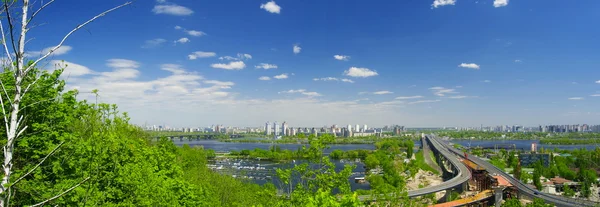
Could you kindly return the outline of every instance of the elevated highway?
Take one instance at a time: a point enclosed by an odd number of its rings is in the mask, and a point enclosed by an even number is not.
[[[525,184],[519,180],[511,176],[507,173],[486,161],[474,156],[467,154],[469,160],[479,165],[484,167],[490,173],[495,173],[502,176],[515,187],[517,188],[520,194],[532,198],[539,198],[544,199],[546,203],[553,204],[559,207],[567,207],[590,206],[600,206],[600,203],[595,202],[587,200],[570,198],[548,194],[539,191]],[[461,151],[452,147],[438,138],[431,136],[430,139],[433,140],[455,154],[464,158],[464,153]]]
[[[424,140],[430,144],[432,150],[439,153],[439,155],[445,157],[449,162],[452,167],[456,172],[454,177],[438,185],[425,187],[420,189],[408,191],[408,197],[414,197],[421,196],[442,191],[449,189],[455,188],[464,184],[470,179],[470,172],[464,164],[458,160],[456,156],[446,148],[444,146],[442,143],[435,139],[432,139],[427,135]],[[363,201],[366,200],[372,200],[372,196],[368,195],[363,195],[358,198]],[[427,143],[423,143],[424,146]]]

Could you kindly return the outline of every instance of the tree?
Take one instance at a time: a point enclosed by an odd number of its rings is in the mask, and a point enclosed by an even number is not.
[[[563,196],[568,197],[573,197],[575,195],[575,191],[568,186],[569,185],[564,184],[563,189],[564,193],[563,191]]]
[[[5,70],[12,74],[13,88],[7,91],[6,84],[1,82],[2,92],[0,92],[2,109],[3,114],[6,139],[3,149],[3,175],[0,184],[0,206],[9,206],[10,204],[12,186],[19,182],[22,178],[15,179],[12,183],[12,173],[14,172],[15,144],[17,140],[29,127],[26,123],[28,115],[24,113],[27,106],[23,107],[23,102],[32,88],[34,87],[41,76],[33,77],[31,75],[39,63],[59,49],[69,36],[86,25],[103,16],[110,12],[130,4],[131,1],[111,9],[107,10],[79,25],[65,35],[61,41],[54,47],[37,59],[32,61],[26,62],[25,50],[26,39],[28,31],[32,28],[31,22],[40,12],[54,1],[50,1],[40,6],[35,12],[31,13],[29,10],[31,6],[29,0],[23,0],[21,1],[3,1],[3,11],[6,16],[6,22],[8,26],[8,31],[11,41],[7,41],[4,31],[4,22],[0,22],[0,29],[2,33],[2,41],[6,58],[9,63],[5,66]],[[79,186],[90,178],[86,177],[66,190],[33,206],[39,206],[58,198]],[[15,12],[11,9],[18,6],[21,8],[21,12]],[[20,19],[20,26],[16,21],[19,17]],[[17,15],[17,19],[14,19],[13,15]],[[22,176],[30,175],[28,172]],[[44,161],[46,159],[41,159],[40,163]],[[38,163],[32,170],[38,167]],[[56,151],[52,150],[49,155]],[[11,46],[9,50],[9,42]]]
[[[528,207],[552,207],[554,206],[550,204],[546,204],[544,200],[539,198],[534,198],[533,202],[531,203],[529,203],[525,206]]]
[[[505,207],[523,207],[522,203],[519,200],[519,199],[512,198],[507,200],[500,206]]]
[[[374,169],[378,167],[379,165],[379,161],[376,156],[375,154],[369,154],[366,158],[364,162],[365,166],[369,169]]]
[[[541,173],[536,169],[534,169],[533,176],[533,182],[536,187],[538,190],[542,190],[542,186],[543,188],[541,181]]]
[[[520,163],[521,162],[517,162],[517,163],[513,171],[513,175],[515,178],[520,180],[521,176],[522,170]]]

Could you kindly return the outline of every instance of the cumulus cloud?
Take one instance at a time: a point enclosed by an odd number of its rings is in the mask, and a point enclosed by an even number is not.
[[[433,8],[437,8],[441,6],[451,5],[455,5],[456,1],[457,0],[434,0],[433,4],[431,5]]]
[[[484,80],[481,82],[486,83],[491,83],[491,80]]]
[[[277,69],[278,67],[277,65],[273,64],[264,63],[260,63],[260,64],[255,66],[255,68],[259,69],[263,69],[267,70],[272,69]]]
[[[470,96],[459,95],[457,96],[451,96],[447,98],[454,99],[462,99],[467,98]]]
[[[260,5],[260,8],[271,13],[273,13],[280,14],[281,8],[280,6],[275,3],[275,1],[270,1],[266,3]]]
[[[314,78],[313,81],[339,81],[339,79],[334,77],[326,77],[322,78]]]
[[[197,51],[188,55],[188,59],[190,60],[194,60],[200,58],[216,57],[216,53],[212,52]]]
[[[264,81],[271,80],[271,78],[267,76],[262,76],[257,79]]]
[[[304,89],[296,89],[298,90],[294,90],[282,91],[278,93],[281,94],[293,94],[297,93],[308,96],[322,96],[322,95],[316,92],[311,92],[307,91]]]
[[[233,61],[235,62],[230,62],[226,64],[220,63],[211,64],[211,67],[219,69],[232,70],[240,70],[245,68],[246,66],[244,62],[242,61]]]
[[[190,42],[190,40],[188,38],[184,37],[182,38],[181,38],[175,41],[175,43],[179,43],[182,44]]]
[[[54,48],[55,46],[51,47],[47,47],[40,51],[31,51],[25,52],[24,56],[27,57],[36,58],[45,55],[50,52],[50,50]],[[71,46],[63,45],[52,53],[51,55],[57,56],[66,54],[73,49],[72,48]]]
[[[480,66],[474,63],[461,63],[458,67],[468,68],[473,69],[480,69]]]
[[[500,7],[507,6],[509,2],[509,0],[494,0],[493,4],[495,8]]]
[[[239,59],[244,60],[252,59],[252,55],[248,54],[238,53],[237,55]]]
[[[423,96],[419,96],[419,95],[417,96],[404,96],[394,98],[397,100],[401,100],[414,99],[418,99],[423,98]]]
[[[379,74],[375,71],[371,70],[367,68],[364,68],[352,67],[345,71],[344,70],[344,75],[354,77],[366,78],[367,77],[376,76]]]
[[[159,46],[166,42],[166,40],[161,38],[155,38],[157,39],[146,40],[144,44],[143,43],[142,48],[148,49],[149,48],[154,48]]]
[[[341,79],[342,82],[353,83],[354,83],[354,81],[350,79],[342,78],[344,79]]]
[[[64,69],[63,74],[62,72],[62,77],[77,77],[95,73],[92,70],[85,66],[70,62],[64,61],[55,60],[51,60],[48,65],[52,65],[55,69]]]
[[[572,97],[568,98],[568,100],[582,100],[585,98],[581,97]]]
[[[188,35],[197,37],[206,35],[207,34],[201,31],[193,30],[187,30],[185,31]]]
[[[600,84],[600,80],[596,81],[595,82],[595,83]]]
[[[183,29],[183,27],[176,25],[174,28],[177,30],[179,30]]]
[[[340,55],[334,55],[334,59],[344,61],[348,61],[350,58],[350,56]]]
[[[300,53],[302,48],[298,45],[293,45],[293,53],[295,54],[299,54]]]
[[[288,78],[288,74],[284,73],[284,74],[277,75],[272,78],[279,79],[287,79]]]
[[[192,10],[186,7],[175,4],[170,4],[166,5],[155,5],[153,9],[151,10],[156,14],[163,14],[179,16],[187,16],[193,14]]]
[[[523,61],[521,60],[517,59],[513,61],[516,63],[521,63]]]

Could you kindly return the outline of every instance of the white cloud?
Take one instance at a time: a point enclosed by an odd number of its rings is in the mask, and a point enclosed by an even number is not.
[[[245,60],[252,59],[252,56],[250,54],[246,54],[238,53],[237,55],[239,59]]]
[[[270,1],[268,2],[260,5],[260,8],[265,10],[271,13],[273,13],[280,14],[281,8],[280,6],[275,3],[275,1]]]
[[[202,58],[215,57],[216,55],[217,54],[213,52],[209,52],[198,51],[191,53],[188,57],[189,60],[194,60],[198,58]]]
[[[484,80],[481,82],[486,83],[491,83],[491,80]]]
[[[349,79],[344,78],[340,80],[343,82],[354,83],[354,81],[350,79]]]
[[[523,61],[521,60],[517,59],[513,61],[516,63],[521,63]]]
[[[166,40],[161,38],[155,38],[157,39],[147,40],[145,42],[143,46],[142,44],[142,48],[152,48],[157,47],[161,45],[166,42]]]
[[[174,74],[185,74],[185,71],[181,65],[175,64],[162,64],[161,67],[162,70],[168,71],[173,73]]]
[[[463,86],[455,86],[455,88],[463,88]]]
[[[202,36],[207,34],[201,31],[193,30],[186,30],[185,32],[189,35],[197,37]]]
[[[593,94],[589,96],[596,97],[600,97],[600,94]]]
[[[176,25],[174,28],[177,30],[179,30],[184,29],[180,26]]]
[[[451,96],[447,98],[454,99],[461,99],[468,98],[468,96],[460,95],[456,96]]]
[[[136,68],[140,67],[140,64],[137,62],[132,60],[122,59],[111,59],[107,60],[107,66],[113,68]]]
[[[334,57],[336,60],[347,61],[351,58],[350,56],[340,55],[334,55]]]
[[[448,94],[455,94],[459,93],[455,90],[457,89],[450,89],[442,87],[436,86],[438,87],[432,87],[428,89],[432,90],[433,94],[437,96],[446,96]]]
[[[399,100],[415,99],[419,99],[424,97],[422,96],[400,96],[402,97],[397,97],[394,99]]]
[[[300,53],[302,48],[298,45],[293,45],[293,53],[295,54],[299,54]]]
[[[600,84],[600,80],[596,81],[595,82],[595,83]]]
[[[224,57],[219,57],[219,60],[239,60],[239,59],[234,57],[228,56],[222,56]]]
[[[428,103],[432,103],[439,102],[442,100],[421,100],[417,101],[407,103],[409,104],[413,104]]]
[[[509,0],[494,0],[494,4],[493,2],[494,7],[497,7],[495,8],[500,7],[507,6],[509,2]]]
[[[211,67],[219,69],[232,70],[240,70],[245,68],[246,66],[244,62],[242,61],[233,61],[235,62],[230,62],[227,64],[220,63],[212,64]]]
[[[277,69],[278,67],[277,65],[273,64],[264,63],[260,63],[260,64],[255,66],[255,68],[261,69],[260,68],[267,70],[272,69]]]
[[[151,10],[156,14],[165,14],[179,16],[187,16],[192,14],[194,12],[190,9],[179,5],[174,4],[170,4],[168,5],[155,5],[153,9]]]
[[[582,100],[585,98],[581,97],[572,97],[568,98],[568,100]]]
[[[190,40],[188,38],[184,37],[182,38],[181,38],[175,41],[175,43],[181,43],[182,44],[190,42]]]
[[[354,77],[366,78],[367,77],[376,76],[379,74],[375,71],[371,70],[367,68],[364,68],[352,67],[348,70],[344,71],[344,75]]]
[[[50,50],[54,48],[55,46],[51,47],[48,47],[43,49],[43,50],[35,52],[33,51],[25,52],[25,57],[29,57],[34,58],[40,57],[47,54]],[[72,48],[71,46],[63,45],[52,53],[51,55],[56,56],[67,54],[68,52],[72,50]]]
[[[264,81],[271,80],[271,78],[267,76],[262,76],[257,79]]]
[[[156,0],[157,3],[166,3],[166,0]]]
[[[378,95],[392,94],[394,92],[388,91],[375,91],[377,92],[373,92],[373,94]]]
[[[287,79],[288,77],[289,76],[285,73],[283,74],[277,75],[272,78],[279,79]]]
[[[298,93],[308,96],[322,96],[322,95],[316,92],[309,92],[304,89],[296,89],[298,90],[294,90],[282,91],[278,93],[281,94],[283,93],[286,94],[291,94]]]
[[[235,85],[235,83],[228,81],[209,80],[206,80],[202,83],[213,85],[221,88],[222,89],[228,89]]]
[[[458,67],[468,68],[473,69],[480,69],[480,66],[474,63],[461,63]]]
[[[433,8],[438,8],[439,6],[454,5],[455,5],[456,1],[457,0],[434,0],[433,4],[432,5]]]
[[[64,61],[55,60],[51,60],[48,65],[52,65],[55,69],[65,68],[61,76],[65,78],[70,77],[75,77],[82,76],[95,73],[93,71],[87,67],[75,63]]]
[[[339,81],[339,79],[334,77],[326,77],[322,78],[314,78],[313,81]]]

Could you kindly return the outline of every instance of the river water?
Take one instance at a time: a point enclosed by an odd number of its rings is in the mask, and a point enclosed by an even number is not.
[[[215,161],[208,166],[221,173],[244,179],[248,179],[258,184],[265,184],[270,182],[281,188],[281,183],[277,178],[275,171],[278,168],[289,168],[294,166],[294,164],[299,164],[303,161],[298,160],[290,163],[276,163],[264,160],[242,159],[229,159],[227,160]],[[204,149],[212,149],[218,152],[249,150],[257,148],[268,150],[272,144],[266,143],[247,143],[221,142],[214,140],[185,140],[183,141],[175,140],[174,143],[179,146],[186,144],[193,146],[203,146]],[[331,160],[335,165],[337,171],[342,170],[346,164],[354,165],[353,173],[348,180],[351,186],[352,190],[363,189],[370,189],[369,183],[356,183],[354,179],[357,177],[365,177],[365,171],[364,164],[358,160]],[[374,150],[375,146],[372,144],[330,144],[328,149],[324,149],[326,155],[332,151],[338,149],[344,151],[359,149]],[[305,144],[277,144],[281,149],[296,150]],[[421,143],[415,143],[415,149],[419,148]]]
[[[542,148],[547,149],[552,149],[556,148],[564,150],[571,150],[584,148],[588,150],[592,150],[596,148],[596,147],[600,147],[600,144],[596,145],[595,144],[583,145],[556,145],[540,144],[538,140],[450,140],[451,143],[456,143],[466,147],[470,146],[473,147],[494,148],[497,145],[514,144],[517,149],[526,150],[531,150],[531,144],[534,143],[536,144],[538,149]]]

